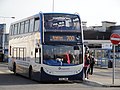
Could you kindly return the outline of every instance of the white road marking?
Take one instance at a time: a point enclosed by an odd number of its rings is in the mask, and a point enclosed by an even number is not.
[[[9,70],[3,70],[5,71],[0,71],[0,74],[3,74],[14,73]]]

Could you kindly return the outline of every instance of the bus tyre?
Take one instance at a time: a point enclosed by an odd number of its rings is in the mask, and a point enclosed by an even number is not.
[[[16,74],[16,64],[14,62],[13,66],[13,70],[15,76]]]
[[[30,65],[29,72],[29,79],[32,79],[32,67]]]

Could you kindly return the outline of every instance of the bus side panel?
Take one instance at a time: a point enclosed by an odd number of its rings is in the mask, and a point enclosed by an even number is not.
[[[28,63],[23,62],[16,62],[16,73],[26,77],[30,76],[29,75],[28,73],[29,71],[28,66],[29,68]],[[24,65],[22,64],[24,63]]]
[[[47,82],[51,82],[64,81],[70,81],[68,80],[72,81],[75,80],[79,80],[83,81],[83,68],[82,70],[79,74],[73,75],[64,76],[60,76],[50,75],[46,73],[43,69],[42,67],[41,70],[41,81]],[[65,80],[62,80],[63,79]]]
[[[26,67],[22,65],[18,64],[16,66],[16,73],[26,77],[30,78],[29,75],[30,71],[29,73],[29,66]],[[31,73],[32,75],[31,74],[31,79],[38,81],[40,81],[40,80],[41,75],[40,70],[38,71],[34,69],[33,69]]]

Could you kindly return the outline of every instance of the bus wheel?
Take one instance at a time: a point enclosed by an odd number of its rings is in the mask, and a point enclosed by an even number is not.
[[[29,79],[32,79],[32,66],[30,66],[29,69]]]
[[[13,70],[15,76],[16,74],[16,64],[14,62],[13,66]]]

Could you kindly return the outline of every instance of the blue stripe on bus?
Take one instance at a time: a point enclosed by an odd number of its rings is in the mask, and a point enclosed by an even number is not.
[[[42,13],[40,11],[39,16],[40,20],[39,18],[40,22],[39,24],[40,30],[40,43],[44,42],[43,41],[43,25],[42,21],[43,17],[42,19]]]

